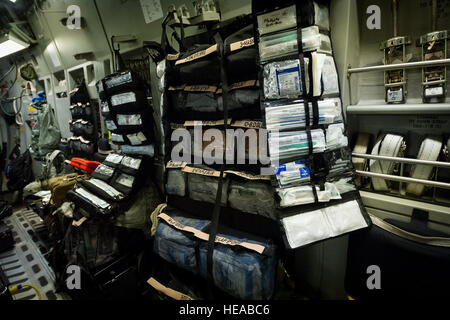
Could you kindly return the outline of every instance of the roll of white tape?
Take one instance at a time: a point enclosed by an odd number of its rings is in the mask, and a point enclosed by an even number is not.
[[[391,134],[387,134],[380,137],[377,141],[373,149],[371,154],[375,155],[393,157],[397,157],[399,156],[404,139],[402,136]],[[392,174],[395,166],[395,162],[383,160],[371,160],[369,165],[371,172],[385,174]],[[373,188],[377,191],[389,191],[389,186],[387,181],[383,179],[379,178],[372,178],[372,182]]]
[[[423,141],[418,154],[417,159],[422,160],[433,161],[437,161],[441,150],[443,145],[442,140],[436,137],[427,138]],[[427,165],[414,165],[411,171],[411,177],[413,178],[426,180],[430,178],[434,167]],[[409,183],[406,190],[408,194],[413,194],[417,196],[421,196],[425,190],[425,186],[421,184]]]

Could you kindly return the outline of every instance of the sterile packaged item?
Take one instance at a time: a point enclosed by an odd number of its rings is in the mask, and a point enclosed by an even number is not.
[[[339,85],[339,81],[335,63],[333,56],[325,56],[323,67],[322,70],[323,96],[338,95],[340,94]]]
[[[345,129],[345,127],[343,123],[339,123],[341,124],[335,124],[329,125],[326,131],[327,150],[333,150],[341,148],[348,146],[348,137],[344,135]]]
[[[303,94],[301,71],[301,67],[298,59],[293,60],[288,60],[269,63],[264,66],[264,71],[263,75],[264,81],[264,94],[266,99],[296,98]],[[309,59],[304,57],[305,65],[305,75],[307,92],[309,86],[308,69]]]
[[[273,190],[269,183],[258,181],[247,181],[245,182],[235,181],[230,182],[230,188],[228,196],[228,202],[230,207],[244,212],[256,214],[272,219],[276,220],[275,211],[275,200]]]
[[[312,54],[312,58],[314,93],[316,97],[323,95],[327,96],[339,94],[339,85],[337,72],[334,61],[333,57],[320,53],[314,52]]]
[[[120,144],[125,142],[122,135],[113,133],[111,135],[111,140],[113,143]]]
[[[130,103],[136,102],[136,96],[135,92],[125,92],[127,93],[123,93],[111,96],[111,102],[112,106],[117,106]]]
[[[286,29],[293,28],[297,26],[297,21],[296,6],[292,4],[292,6],[274,11],[264,14],[257,16],[258,30],[261,36],[262,35]]]
[[[271,162],[275,164],[279,161],[307,155],[309,154],[308,137],[306,131],[297,131],[295,132],[277,133],[269,132],[269,149]],[[311,131],[311,136],[313,148],[313,153],[319,153],[324,152],[326,147],[325,136],[322,130],[318,129]]]
[[[350,171],[352,167],[351,158],[351,154],[349,150],[345,148],[339,148],[341,149],[336,149],[326,153],[326,161],[328,164],[328,168],[329,172],[327,177],[330,179],[337,176],[340,176]]]
[[[113,153],[108,155],[103,163],[111,167],[113,167],[115,168],[119,166],[124,156]]]
[[[114,121],[112,120],[106,120],[105,123],[106,126],[109,131],[114,131],[118,129]]]
[[[349,192],[357,191],[355,184],[353,182],[353,177],[345,177],[343,178],[342,178],[337,181],[333,182],[336,187],[338,191],[341,195],[345,194]]]
[[[124,173],[120,174],[115,178],[113,182],[113,186],[118,190],[128,195],[136,188],[138,178],[128,174]]]
[[[136,146],[142,145],[147,143],[149,140],[146,134],[142,132],[138,132],[138,133],[127,134],[126,136],[129,141],[131,145]]]
[[[321,44],[319,50],[318,48],[317,52],[322,53],[329,55],[332,55],[333,53],[332,48],[331,41],[329,36],[322,33],[320,33]]]
[[[259,49],[261,62],[277,58],[298,52],[298,37],[297,30],[292,30],[273,35],[261,36],[259,44]],[[304,52],[318,50],[321,45],[321,37],[319,33],[319,28],[316,26],[307,27],[302,29],[302,47]]]
[[[92,176],[94,178],[102,180],[106,182],[109,182],[113,176],[115,171],[115,169],[104,164],[100,164],[93,173]]]
[[[85,187],[96,194],[105,199],[115,201],[120,201],[124,199],[124,195],[120,192],[115,189],[107,183],[101,180],[93,178],[93,179],[88,180],[84,181],[81,182],[84,187]]]
[[[119,126],[139,126],[143,124],[142,117],[140,114],[134,114],[128,115],[124,114],[120,114],[118,115],[117,116],[117,122]]]
[[[265,102],[264,104],[266,116],[266,126],[268,130],[279,130],[279,131],[305,128],[306,126],[305,108],[302,100],[287,102],[289,103],[283,102],[282,103],[275,101]],[[318,112],[319,110],[318,121],[319,124],[330,124],[335,122],[342,121],[342,112],[340,99],[326,99],[318,102]],[[309,103],[309,109],[310,119],[309,124],[313,125],[313,108],[312,103]]]
[[[105,79],[105,84],[107,88],[108,89],[112,89],[116,87],[131,83],[133,82],[133,80],[131,72],[124,72],[122,73],[113,75],[108,78]]]
[[[313,2],[314,8],[314,25],[319,26],[320,29],[323,30],[329,31],[330,30],[329,21],[329,11],[327,6],[325,5],[320,5],[316,2]]]
[[[278,182],[280,188],[286,188],[296,186],[310,182],[310,171],[305,162],[303,161],[297,161],[293,162],[274,166],[275,172]]]
[[[354,231],[368,227],[368,223],[365,218],[364,214],[358,201],[352,200],[347,202],[321,209],[303,213],[293,216],[285,218],[281,220],[288,244],[291,249],[299,248],[315,242],[335,237]]]
[[[135,155],[144,155],[152,157],[154,156],[154,146],[155,145],[152,144],[148,145],[140,146],[122,145],[121,148],[122,152],[126,154]]]
[[[82,188],[75,188],[74,192],[90,202],[96,206],[102,209],[107,211],[111,209],[111,205],[107,202],[98,197],[97,196]]]
[[[135,175],[135,176],[141,171],[143,164],[143,163],[142,159],[130,157],[131,156],[124,156],[121,162],[121,171],[128,174]]]
[[[309,204],[314,203],[315,201],[313,190],[311,185],[307,185],[305,186],[301,186],[284,189],[277,189],[280,199],[281,199],[280,204],[281,207],[290,207]],[[321,191],[319,187],[315,186],[319,202],[329,202],[332,200],[338,200],[342,199],[338,189],[335,184],[326,181],[325,186],[325,190]]]
[[[108,117],[110,115],[110,111],[108,102],[106,101],[101,101],[102,114],[106,117]]]

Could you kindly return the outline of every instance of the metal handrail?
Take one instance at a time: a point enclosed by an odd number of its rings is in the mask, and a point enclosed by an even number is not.
[[[450,59],[441,59],[443,60],[438,60],[424,61],[404,63],[384,65],[373,66],[356,68],[351,68],[349,65],[348,71],[349,76],[354,73],[370,72],[377,71],[385,71],[401,69],[410,69],[428,67],[437,66],[450,65]]]
[[[365,154],[361,154],[353,153],[352,156],[356,158],[360,158],[374,160],[383,160],[401,163],[426,165],[445,168],[450,168],[450,163],[444,162],[433,161],[414,159],[406,158],[394,157],[384,156]]]
[[[425,180],[406,177],[395,176],[391,175],[377,173],[357,170],[356,173],[359,175],[369,177],[379,178],[392,181],[396,181],[408,183],[413,183],[420,184],[428,186],[441,188],[450,190],[450,184],[436,181]]]

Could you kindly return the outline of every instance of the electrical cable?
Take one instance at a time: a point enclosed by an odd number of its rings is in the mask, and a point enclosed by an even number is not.
[[[94,3],[98,17],[104,33],[106,41],[110,50],[111,56],[113,64],[114,66],[114,57],[115,57],[113,49],[110,42],[109,41],[105,26],[99,10],[98,5],[96,0],[94,0]]]
[[[31,284],[21,284],[23,285],[18,285],[10,288],[9,291],[12,295],[15,294],[21,289],[25,287],[29,287],[35,290],[35,291],[37,295],[39,300],[42,300],[41,294],[37,287]]]
[[[11,68],[0,78],[0,82],[3,81],[4,77],[5,79],[7,75],[8,76],[14,68],[15,67],[15,63],[12,67],[11,65]]]

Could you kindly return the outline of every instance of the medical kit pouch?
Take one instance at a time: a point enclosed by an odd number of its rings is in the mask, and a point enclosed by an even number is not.
[[[144,132],[150,132],[149,124],[154,122],[152,116],[152,111],[148,109],[135,113],[118,113],[113,120],[115,125],[117,129],[111,131],[115,133],[137,133],[141,131]]]
[[[257,60],[257,49],[255,45],[254,38],[253,25],[249,25],[227,37],[224,41],[225,51],[225,65],[228,83],[233,83],[245,81],[258,78],[259,68]]]
[[[68,140],[69,147],[71,150],[73,155],[74,154],[78,154],[93,155],[96,151],[96,145],[95,143],[88,140],[86,140],[82,137],[70,137]]]
[[[134,112],[138,112],[148,108],[147,95],[144,90],[138,90],[134,91],[129,91],[118,93],[111,95],[110,99],[109,110],[116,113],[126,112],[127,113]]]
[[[259,111],[260,91],[259,84],[257,80],[248,80],[242,82],[234,83],[229,86],[228,99],[227,109],[230,111],[234,110],[243,109],[251,109],[255,110],[254,116],[257,116],[257,111]],[[220,112],[223,112],[223,100],[221,94],[218,100],[218,108]],[[219,89],[219,94],[223,90]]]
[[[193,200],[204,202],[213,203],[213,205],[216,201],[216,197],[218,190],[218,186],[219,182],[220,172],[209,168],[205,166],[200,166],[192,167],[186,166],[181,170],[187,174],[188,178],[188,187],[189,197]],[[222,189],[221,206],[227,206],[228,190],[228,179],[225,179],[223,183]]]
[[[81,208],[90,214],[105,216],[113,214],[115,211],[116,207],[114,204],[110,203],[94,194],[83,187],[76,184],[72,190],[68,192],[67,196],[70,201],[74,202],[76,206]]]
[[[115,175],[112,180],[111,184],[114,188],[123,193],[126,195],[129,195],[135,191],[142,183],[143,177],[139,176],[134,176],[129,174],[123,173],[119,171]]]
[[[212,264],[212,273],[215,286],[236,298],[244,300],[267,300],[271,298],[274,292],[276,268],[277,268],[276,247],[270,242],[242,232],[222,227],[216,237],[216,241],[213,253]],[[208,242],[204,240],[200,242],[199,250],[200,259],[199,263],[202,277],[207,278],[207,262]],[[208,226],[205,231],[208,232]]]
[[[166,207],[164,211],[166,219],[159,219],[154,239],[154,252],[169,263],[172,263],[178,267],[196,274],[198,273],[198,264],[196,254],[198,246],[198,239],[191,233],[172,227],[173,224],[187,228],[192,228],[196,230],[202,231],[206,226],[210,224],[210,221],[197,219],[189,217],[185,217],[185,214],[171,207]]]
[[[170,87],[168,91],[169,98],[171,102],[172,110],[175,112],[182,112],[189,111],[210,113],[218,111],[218,96],[216,93],[218,88],[216,86],[202,85],[198,85],[196,86],[192,86]]]
[[[170,161],[166,166],[167,176],[166,191],[169,195],[173,195],[182,197],[186,196],[187,192],[187,174],[181,170],[187,164],[178,162],[178,163]]]
[[[153,143],[148,145],[138,146],[126,145],[122,145],[121,148],[123,153],[125,154],[136,155],[140,155],[144,156],[153,157],[155,153],[154,152],[154,147]]]
[[[91,178],[93,179],[82,181],[81,184],[82,186],[102,199],[104,199],[107,201],[113,201],[118,202],[124,200],[125,195],[118,191],[107,183],[101,180],[95,178]]]
[[[124,155],[120,155],[115,153],[112,153],[108,155],[105,160],[102,164],[113,168],[117,168],[121,166],[120,165],[124,157]]]
[[[253,236],[233,230],[221,228],[217,234],[213,254],[213,278],[215,286],[236,298],[257,300],[268,299],[273,295],[275,272],[277,263],[275,246],[268,241],[257,239]],[[155,236],[154,251],[165,260],[202,277],[207,278],[208,227],[211,221],[187,218],[185,214],[174,208],[167,207],[158,215],[159,221]]]
[[[111,133],[111,141],[116,144],[119,145],[124,145],[141,146],[150,144],[152,140],[152,134],[147,132],[148,131],[140,131],[136,133],[118,134],[120,133]]]
[[[89,102],[84,104],[80,103],[76,103],[71,105],[70,107],[70,111],[73,119],[82,119],[89,120],[91,117],[92,113],[92,109],[90,104]]]
[[[212,45],[208,44],[196,44],[189,48],[185,53],[181,54],[179,58],[175,63],[174,69],[170,75],[170,84],[173,85],[219,85],[220,81],[220,65],[218,45],[216,44]]]
[[[274,196],[273,188],[271,187],[270,180],[266,181],[238,180],[234,179],[230,181],[228,196],[228,203],[229,207],[240,211],[259,215],[276,220],[275,210],[276,206],[276,202]]]
[[[76,136],[82,136],[87,138],[92,137],[90,138],[94,137],[94,126],[91,122],[80,119],[76,120],[73,120],[69,121],[69,123],[70,131]]]
[[[138,176],[140,174],[144,171],[145,167],[148,163],[142,158],[128,156],[124,156],[120,164],[120,170],[124,173],[129,174],[134,176]]]
[[[97,89],[100,95],[103,95],[104,91],[107,91],[109,95],[113,94],[117,92],[122,92],[128,90],[140,89],[143,88],[143,82],[139,75],[133,71],[126,71],[115,73],[108,76],[98,83]]]
[[[115,171],[115,168],[109,166],[103,163],[99,165],[92,174],[92,177],[103,181],[109,183],[114,175]]]

